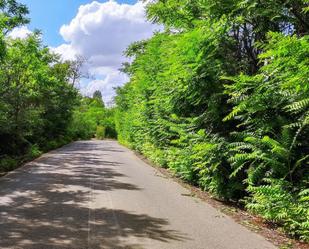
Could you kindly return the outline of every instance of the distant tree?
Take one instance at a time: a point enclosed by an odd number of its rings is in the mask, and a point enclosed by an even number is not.
[[[96,99],[102,99],[102,95],[101,91],[97,90],[93,93],[93,98]]]
[[[105,105],[103,100],[101,91],[97,90],[93,93],[93,100],[96,104],[97,105],[101,107],[105,108]]]

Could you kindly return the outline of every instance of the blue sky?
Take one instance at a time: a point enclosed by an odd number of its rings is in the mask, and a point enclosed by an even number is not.
[[[111,102],[115,93],[114,88],[122,85],[128,81],[128,77],[119,71],[123,62],[129,60],[123,56],[124,50],[133,42],[150,38],[154,32],[161,28],[147,21],[145,15],[145,3],[131,0],[109,0],[103,1],[81,0],[19,0],[28,6],[30,12],[29,16],[31,23],[24,27],[16,28],[11,35],[13,37],[26,37],[28,33],[36,29],[42,30],[44,45],[50,46],[51,50],[61,55],[64,60],[71,60],[80,55],[89,62],[84,67],[95,79],[83,79],[78,86],[82,94],[90,96],[97,90],[101,91],[105,102]]]
[[[79,6],[93,2],[92,0],[21,0],[19,1],[27,5],[30,12],[29,16],[32,22],[28,26],[31,30],[35,29],[40,29],[43,33],[44,40],[47,45],[54,46],[58,46],[64,42],[62,37],[59,33],[60,27],[64,24],[69,23],[76,15],[78,11]],[[116,2],[123,3],[133,4],[137,1],[131,0],[119,0]],[[96,1],[102,3],[106,1],[104,1]]]

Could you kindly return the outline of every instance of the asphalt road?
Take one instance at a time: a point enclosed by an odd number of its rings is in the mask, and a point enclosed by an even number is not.
[[[89,249],[104,248],[113,249],[120,248],[205,249],[270,249],[277,248],[257,234],[253,233],[199,199],[192,197],[187,190],[172,180],[165,177],[156,170],[135,156],[134,153],[112,141],[85,141],[74,143],[47,154],[31,163],[0,179],[0,248],[20,248],[25,249],[74,248]]]

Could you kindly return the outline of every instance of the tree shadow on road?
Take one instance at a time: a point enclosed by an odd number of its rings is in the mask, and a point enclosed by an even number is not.
[[[165,219],[150,216],[146,214],[139,214],[117,209],[112,209],[108,207],[92,208],[90,201],[94,193],[105,193],[109,191],[141,191],[139,187],[126,181],[126,176],[116,170],[120,164],[111,160],[103,160],[96,152],[104,153],[104,148],[93,147],[100,145],[80,142],[52,153],[45,157],[34,162],[31,166],[0,180],[0,248],[29,248],[33,249],[64,248],[142,248],[137,242],[131,243],[135,238],[156,240],[167,244],[171,241],[182,241],[187,239],[185,235],[177,231],[168,229],[169,222]],[[113,147],[114,153],[119,153]]]

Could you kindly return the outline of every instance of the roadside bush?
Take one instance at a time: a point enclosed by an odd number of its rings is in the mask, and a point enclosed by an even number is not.
[[[145,142],[147,143],[142,144],[140,148],[139,152],[146,156],[148,159],[157,165],[161,166],[162,167],[166,167],[166,161],[167,163],[166,155],[165,151],[155,147],[154,145],[148,142],[149,143]]]
[[[251,197],[247,199],[246,207],[254,213],[259,215],[265,219],[276,223],[282,226],[286,232],[293,236],[298,236],[303,240],[309,242],[309,190],[308,188],[298,193],[293,193],[293,188],[289,182],[283,180],[265,179],[264,184],[257,187],[250,186],[248,190],[251,195]]]
[[[31,146],[28,153],[26,157],[27,160],[31,160],[38,157],[43,153],[40,149],[38,145],[34,144],[35,145],[31,145]]]
[[[102,140],[106,137],[106,128],[103,126],[97,126],[96,131],[96,138]]]
[[[197,179],[195,169],[194,171],[192,156],[192,152],[191,147],[179,149],[181,148],[170,147],[168,151],[168,160],[167,164],[169,169],[170,169],[178,176],[184,180],[193,184],[195,184]]]
[[[157,34],[149,40],[136,43],[127,49],[127,54],[133,56],[133,62],[125,68],[131,78],[130,82],[118,90],[116,99],[117,107],[115,119],[118,136],[121,142],[142,153],[152,161],[171,170],[182,179],[198,186],[223,200],[244,203],[249,210],[269,221],[278,224],[289,234],[308,241],[309,151],[309,35],[299,36],[276,32],[265,32],[264,39],[251,46],[254,51],[258,51],[256,61],[252,61],[252,54],[247,58],[231,60],[235,54],[230,50],[234,45],[225,18],[216,21],[194,22],[193,28],[176,32],[165,32]],[[240,51],[240,57],[246,52]],[[222,52],[222,46],[227,49]],[[241,29],[238,34],[243,34]]]
[[[16,159],[6,156],[4,158],[0,159],[0,172],[7,172],[15,169],[18,165],[19,161]]]

